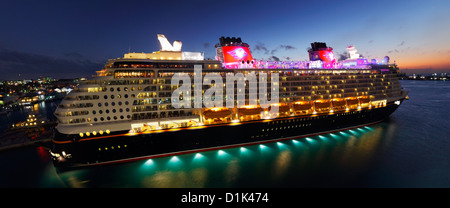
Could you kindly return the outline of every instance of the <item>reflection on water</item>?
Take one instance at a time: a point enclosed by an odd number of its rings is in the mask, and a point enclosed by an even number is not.
[[[395,125],[382,123],[373,126],[360,128],[305,138],[241,147],[181,155],[162,158],[157,158],[121,164],[89,168],[59,173],[57,178],[68,187],[153,187],[157,188],[166,187],[268,187],[311,186],[308,180],[317,181],[322,180],[322,177],[343,177],[348,174],[353,175],[368,168],[379,148],[389,142],[390,138],[388,135],[395,131]]]

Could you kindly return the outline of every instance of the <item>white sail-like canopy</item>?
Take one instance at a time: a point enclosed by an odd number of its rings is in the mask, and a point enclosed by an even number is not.
[[[182,44],[181,41],[174,41],[173,45],[169,43],[169,42],[166,37],[162,34],[158,34],[157,36],[159,41],[161,45],[161,51],[181,51]]]

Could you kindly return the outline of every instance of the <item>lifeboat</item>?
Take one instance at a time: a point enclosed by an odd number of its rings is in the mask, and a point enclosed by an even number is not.
[[[231,117],[232,113],[230,109],[228,108],[209,108],[204,110],[203,115],[205,119],[220,119],[228,117]]]
[[[366,108],[370,106],[370,98],[369,98],[366,96],[361,96],[359,97],[358,98],[358,99],[362,108]]]
[[[346,101],[343,99],[333,99],[332,101],[332,105],[335,112],[336,111],[346,110],[347,106],[346,105]]]
[[[347,107],[350,109],[356,109],[358,108],[359,100],[357,98],[351,97],[349,97],[345,99],[347,103]]]
[[[244,106],[240,108],[238,108],[238,116],[241,121],[256,120],[261,118],[261,112],[263,112],[263,110],[260,106],[248,105],[249,106]]]
[[[318,100],[314,101],[315,110],[317,113],[328,112],[330,111],[331,103],[329,100]]]
[[[252,115],[260,115],[261,111],[263,111],[263,109],[259,106],[244,106],[240,108],[238,108],[239,115],[245,115],[243,116]]]
[[[273,106],[278,106],[278,112],[277,117],[282,117],[291,115],[290,114],[290,106],[285,103],[278,103],[276,104],[272,104],[271,103],[270,108]]]
[[[295,115],[300,115],[311,114],[312,108],[312,106],[310,102],[308,101],[298,101],[293,104],[293,107]]]

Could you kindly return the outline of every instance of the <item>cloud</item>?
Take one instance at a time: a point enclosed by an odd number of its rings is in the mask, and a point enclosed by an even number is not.
[[[280,48],[282,48],[286,50],[292,50],[296,49],[296,47],[289,45],[280,45]]]
[[[97,71],[101,69],[104,63],[94,62],[85,58],[81,54],[73,53],[65,53],[66,58],[58,58],[49,56],[4,49],[0,49],[0,74],[2,74],[1,79],[6,80],[13,79],[19,79],[18,75],[21,74],[21,78],[30,79],[34,79],[40,76],[50,76],[56,78],[71,78],[91,76]]]
[[[204,44],[203,42],[203,45],[205,49],[209,48],[210,44],[210,43],[205,42]]]
[[[405,43],[405,41],[402,41],[399,45],[399,46],[403,46]]]
[[[275,56],[271,56],[270,55],[269,60],[274,61],[280,61],[280,58],[279,58]]]
[[[262,51],[263,52],[265,53],[263,54],[268,54],[269,52],[269,51],[266,47],[264,43],[258,42],[256,42],[256,45],[255,45],[253,50],[256,52]]]
[[[264,54],[269,54],[274,55],[279,49],[283,49],[287,51],[288,50],[293,50],[297,49],[296,47],[289,45],[280,45],[274,49],[270,50],[266,47],[264,43],[259,42],[255,45],[253,50],[256,52],[260,52],[258,51],[264,52]]]
[[[337,53],[337,57],[338,61],[342,61],[348,59],[350,56],[348,52],[349,51],[345,51],[342,53]]]
[[[394,49],[392,50],[391,50],[387,52],[388,54],[396,52],[397,53],[399,53],[399,50],[398,49]]]

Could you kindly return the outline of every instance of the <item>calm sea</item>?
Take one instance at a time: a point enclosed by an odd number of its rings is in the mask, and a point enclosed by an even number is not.
[[[410,91],[409,97],[389,119],[376,125],[339,132],[334,134],[326,134],[302,139],[191,154],[126,163],[110,166],[103,166],[65,172],[57,172],[51,162],[47,152],[42,148],[30,147],[0,152],[0,187],[190,187],[363,187],[450,187],[450,82],[416,81],[401,81],[403,88]],[[18,111],[6,116],[0,117],[0,121],[3,129],[11,122],[25,119],[28,111]],[[56,105],[47,103],[36,106],[40,112],[50,116]]]

